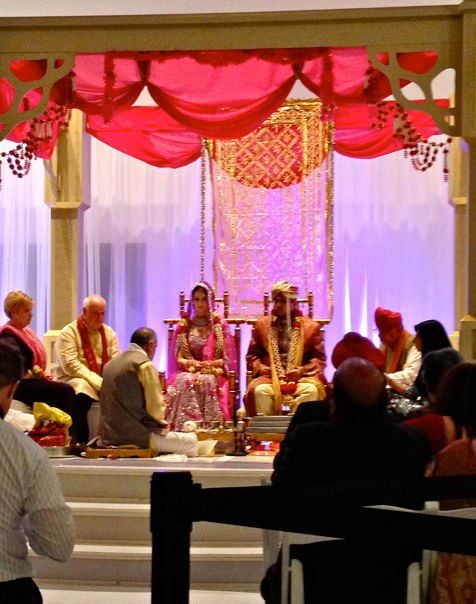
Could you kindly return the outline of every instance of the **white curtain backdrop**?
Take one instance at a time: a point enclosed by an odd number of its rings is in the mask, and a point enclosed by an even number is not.
[[[0,289],[1,305],[0,312],[2,325],[7,319],[3,312],[3,301],[9,290],[20,289],[35,299],[34,315],[31,325],[32,329],[41,334],[48,330],[49,318],[50,267],[50,209],[44,204],[43,185],[43,164],[39,159],[33,162],[29,174],[21,179],[12,175],[4,159],[2,167],[2,182],[0,194]],[[11,150],[15,145],[6,141],[0,144],[0,152]]]
[[[454,302],[453,210],[448,199],[448,185],[443,182],[441,160],[427,172],[416,172],[401,152],[372,160],[356,160],[335,155],[335,228],[334,318],[326,331],[326,347],[329,358],[336,343],[346,331],[357,331],[377,342],[373,320],[374,308],[379,305],[403,312],[405,326],[412,330],[415,323],[430,318],[439,319],[450,333],[454,330],[453,310]],[[133,329],[146,324],[159,332],[160,343],[155,361],[160,370],[165,368],[166,329],[162,319],[178,316],[178,291],[187,290],[200,275],[200,162],[178,170],[153,168],[92,140],[92,207],[85,212],[85,275],[79,275],[81,298],[88,293],[101,293],[108,301],[107,322],[116,329],[121,346],[125,348]],[[1,298],[12,288],[24,289],[37,300],[36,330],[41,333],[49,327],[46,319],[49,281],[49,210],[43,203],[42,171],[40,162],[35,162],[33,172],[21,181],[4,171],[4,185],[0,195],[1,271]],[[207,278],[211,281],[212,242],[211,225],[207,222]],[[329,361],[327,377],[332,378],[333,368]]]

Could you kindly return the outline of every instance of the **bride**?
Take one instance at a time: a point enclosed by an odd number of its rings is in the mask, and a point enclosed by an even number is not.
[[[232,419],[229,407],[229,384],[226,378],[229,370],[235,369],[235,357],[233,341],[228,324],[215,311],[213,290],[207,282],[201,281],[195,284],[191,292],[188,312],[183,313],[180,321],[175,331],[169,353],[168,374],[169,378],[166,399],[167,406],[166,419],[171,425],[172,430],[181,431],[186,420],[203,421],[204,427],[209,427],[211,421]]]

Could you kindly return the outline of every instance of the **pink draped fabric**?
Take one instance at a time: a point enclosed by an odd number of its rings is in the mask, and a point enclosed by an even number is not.
[[[392,94],[387,77],[369,62],[367,51],[365,47],[355,47],[353,48],[329,48],[320,57],[306,61],[302,67],[301,80],[306,87],[313,92],[325,103],[335,103],[338,107],[344,104],[350,104],[370,102],[374,103]],[[398,62],[401,67],[415,73],[424,73],[433,67],[437,60],[437,55],[433,52],[422,52],[418,53],[399,53]],[[388,64],[388,57],[387,53],[380,53],[379,58],[382,64]],[[401,84],[406,85],[409,81],[405,81]]]
[[[373,92],[373,100],[380,100],[391,93],[387,78],[380,72],[373,72],[368,78],[367,71],[370,66],[366,48],[358,47],[356,48],[336,48],[328,49],[321,57],[306,61],[302,67],[301,78],[302,83],[325,103],[334,103],[338,106],[342,103],[363,103],[366,99],[365,95],[371,88]]]
[[[105,122],[102,115],[88,115],[86,129],[89,133],[110,146],[154,166],[161,167],[178,168],[193,162],[200,158],[201,148],[201,139],[196,133],[189,130],[169,116],[166,112],[157,107],[132,107],[113,116],[109,122]]]
[[[254,55],[243,62],[217,66],[212,64],[198,62],[194,57],[186,57],[172,58],[163,61],[155,60],[151,61],[148,79],[150,94],[157,103],[173,117],[203,137],[218,138],[239,138],[255,129],[285,101],[295,82],[295,77],[292,65],[273,64]]]
[[[107,121],[117,110],[130,109],[144,87],[145,83],[142,66],[136,59],[136,53],[113,53],[80,55],[76,56],[74,69],[75,81],[75,87],[72,100],[74,107],[83,111],[88,114],[102,114]]]
[[[238,138],[254,130],[284,102],[298,78],[326,104],[337,108],[336,125],[336,151],[355,157],[373,157],[399,149],[388,128],[377,131],[361,126],[363,112],[371,112],[373,104],[392,93],[386,76],[369,62],[366,47],[352,48],[270,49],[243,51],[146,52],[114,52],[103,54],[78,54],[75,61],[72,93],[70,76],[58,81],[52,89],[51,101],[60,104],[68,104],[89,114],[88,127],[91,133],[113,147],[153,165],[175,167],[186,165],[198,157],[197,137],[220,138]],[[424,73],[433,67],[438,58],[434,52],[399,53],[398,61],[402,68],[415,73]],[[45,61],[12,61],[11,69],[22,81],[35,81],[45,69]],[[9,109],[13,96],[13,85],[3,77],[0,81],[0,115]],[[36,144],[35,155],[48,158],[53,151],[58,132],[53,126],[52,136]],[[159,107],[131,107],[145,86]],[[38,102],[40,91],[33,88],[22,101],[22,111]],[[27,123],[15,128],[8,138],[18,141],[24,138],[29,127]],[[438,129],[427,122],[424,136],[439,133]],[[339,119],[344,110],[347,128],[340,128]],[[384,53],[378,56],[382,64],[388,63],[388,56]]]
[[[335,151],[345,156],[363,158],[374,158],[403,149],[403,141],[394,136],[393,120],[388,120],[381,129],[372,128],[372,113],[376,114],[375,110],[371,111],[369,105],[357,104],[353,104],[338,107],[335,114]],[[431,116],[423,112],[408,110],[408,116],[414,128],[425,140],[434,135],[440,133]],[[439,100],[440,106],[448,106],[448,100]],[[396,103],[388,102],[388,107],[395,107]]]
[[[155,166],[177,168],[193,162],[200,156],[200,137],[171,118],[161,109],[154,107],[133,107],[132,109],[118,113],[107,124],[101,116],[88,116],[87,131],[92,135],[115,149]],[[394,137],[393,121],[389,120],[382,128],[376,129],[372,128],[372,107],[364,104],[351,104],[338,107],[335,114],[335,152],[351,157],[371,158],[380,156],[400,150],[403,145],[402,141]],[[440,132],[430,116],[423,112],[408,110],[410,119],[417,132],[425,139]],[[449,105],[445,99],[438,102],[443,106]]]

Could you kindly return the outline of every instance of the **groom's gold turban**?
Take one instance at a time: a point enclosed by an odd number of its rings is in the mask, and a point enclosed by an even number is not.
[[[298,288],[295,286],[284,280],[276,282],[272,287],[271,294],[272,300],[276,295],[280,294],[290,299],[297,299],[298,295]]]

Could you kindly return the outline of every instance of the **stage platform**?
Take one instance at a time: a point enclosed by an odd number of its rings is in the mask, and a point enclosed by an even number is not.
[[[256,486],[262,484],[263,479],[269,478],[272,472],[273,455],[252,455],[241,457],[225,456],[215,456],[191,458],[185,461],[173,461],[181,456],[167,455],[144,459],[119,458],[115,459],[84,459],[79,457],[51,458],[52,463],[60,479],[66,499],[85,500],[103,497],[109,500],[117,498],[123,499],[131,494],[133,500],[150,501],[150,477],[154,471],[190,471],[194,480],[206,488],[236,486]],[[120,476],[127,480],[117,481]]]
[[[151,539],[149,529],[150,507],[150,480],[154,471],[190,471],[194,481],[204,487],[257,486],[268,480],[272,472],[273,455],[260,454],[242,457],[220,456],[195,458],[176,462],[176,456],[161,456],[149,459],[85,459],[77,457],[50,458],[60,480],[66,500],[73,511],[76,529],[76,545],[72,558],[65,565],[32,555],[37,577],[43,585],[57,582],[102,586],[150,586],[151,558]],[[191,539],[191,586],[196,589],[210,589],[255,592],[263,575],[263,551],[262,531],[258,529],[241,527],[238,533],[235,526],[203,522],[194,523]]]

